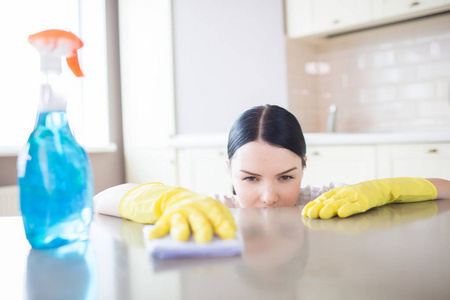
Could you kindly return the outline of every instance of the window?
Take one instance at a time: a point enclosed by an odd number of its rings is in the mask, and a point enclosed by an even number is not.
[[[63,75],[69,88],[65,94],[68,101],[67,110],[70,124],[75,136],[79,143],[88,148],[97,147],[104,147],[109,145],[109,130],[107,84],[107,74],[105,5],[103,0],[20,0],[18,1],[5,1],[0,4],[0,28],[2,39],[0,50],[0,78],[1,82],[0,107],[0,150],[11,149],[17,149],[25,143],[35,124],[40,85],[44,79],[39,70],[39,54],[27,41],[29,35],[46,29],[60,29],[70,31],[80,37],[84,45],[78,52],[81,67],[86,77],[77,78],[71,73],[66,64],[62,60]]]

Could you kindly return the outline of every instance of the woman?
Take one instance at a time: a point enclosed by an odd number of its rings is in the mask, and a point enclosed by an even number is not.
[[[224,196],[214,197],[228,207],[258,207],[306,205],[303,210],[304,217],[328,219],[335,216],[344,217],[367,211],[371,208],[393,202],[410,202],[450,198],[450,181],[439,179],[405,178],[380,179],[347,186],[335,183],[320,187],[309,187],[301,188],[301,182],[307,159],[305,142],[301,127],[295,116],[283,108],[273,105],[265,105],[251,108],[243,113],[235,122],[230,130],[228,144],[228,163],[235,195],[230,197]],[[158,188],[153,185],[138,186],[131,184],[125,184],[107,190],[94,197],[96,212],[120,216],[143,223],[154,223],[160,216],[154,213],[154,205],[142,206],[140,201],[149,198],[148,190]],[[169,187],[159,187],[159,196],[169,199],[168,195],[177,194],[164,190]],[[152,218],[147,218],[149,209],[152,210]],[[209,201],[212,206],[216,205]]]

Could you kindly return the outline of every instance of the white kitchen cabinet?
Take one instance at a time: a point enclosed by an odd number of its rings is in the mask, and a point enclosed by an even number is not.
[[[229,175],[227,164],[226,165],[227,156],[225,148],[219,147],[195,148],[190,148],[178,149],[178,164],[179,186],[201,193],[208,194],[220,194],[231,195],[232,193],[231,181]]]
[[[312,25],[313,32],[323,32],[330,31],[349,26],[366,22],[372,19],[372,0],[342,0],[338,1],[332,0],[314,0],[313,15],[313,27]]]
[[[307,166],[305,170],[302,185],[320,185],[327,184],[331,182],[339,182],[349,184],[355,183],[366,180],[374,179],[376,176],[376,147],[373,145],[352,145],[350,146],[311,146],[307,148]]]
[[[419,14],[428,10],[432,11],[446,5],[450,5],[450,0],[379,0],[373,2],[373,13],[374,19],[380,19],[397,16]]]
[[[285,0],[287,37],[292,38],[298,38],[310,36],[321,38],[329,35],[338,34],[388,24],[450,10],[450,0],[342,0],[338,1],[334,0]]]
[[[341,28],[356,24],[362,23],[372,19],[372,0],[343,0],[339,1],[331,0],[286,0],[286,24],[288,37],[293,38],[310,35],[316,33],[332,31]]]
[[[442,178],[450,180],[450,143],[420,143],[418,144],[399,144],[385,145],[377,146],[379,165],[378,171],[379,177],[401,177],[405,176],[409,177]]]
[[[286,0],[286,17],[288,37],[293,38],[309,35],[317,33],[331,31],[348,26],[365,22],[372,19],[372,0],[342,0],[338,1],[332,0]]]
[[[400,144],[378,143],[362,143],[349,145],[313,145],[307,147],[307,166],[304,172],[302,186],[311,185],[323,185],[332,182],[339,182],[347,184],[351,184],[367,180],[395,177],[431,177],[442,178],[450,180],[450,143],[404,143]],[[224,194],[229,195],[233,192],[226,162],[227,156],[225,146],[197,147],[191,146],[189,147],[181,147],[176,150],[178,154],[178,181],[180,186],[199,192],[209,194]]]
[[[339,146],[335,145],[325,146],[314,146],[308,147],[308,154],[307,167],[304,172],[303,185],[311,184],[315,185],[320,184],[324,184],[334,181],[350,184],[366,180],[395,177],[410,177],[439,178],[450,179],[450,143],[406,143],[404,144],[374,144]]]
[[[287,37],[294,38],[310,35],[313,31],[313,0],[286,0],[285,9]]]

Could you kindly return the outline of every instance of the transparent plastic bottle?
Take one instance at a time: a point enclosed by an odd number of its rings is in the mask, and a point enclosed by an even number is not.
[[[26,235],[28,240],[33,248],[53,248],[77,241],[87,240],[89,235],[89,229],[93,214],[93,178],[90,161],[84,149],[77,143],[69,127],[66,110],[65,90],[59,84],[61,69],[61,58],[66,57],[70,68],[77,77],[83,76],[78,61],[76,50],[82,46],[82,42],[72,33],[60,30],[47,30],[30,36],[29,41],[38,51],[41,56],[41,71],[45,76],[45,82],[41,86],[37,120],[35,127],[29,138],[27,143],[19,155],[17,165],[17,173],[20,196],[20,206]]]
[[[35,129],[30,136],[27,144],[19,156],[18,161],[18,169],[19,173],[18,182],[20,189],[20,206],[27,238],[33,248],[54,248],[75,241],[88,239],[93,206],[92,201],[93,194],[92,173],[89,159],[82,147],[76,142],[70,130],[65,111],[40,112]]]

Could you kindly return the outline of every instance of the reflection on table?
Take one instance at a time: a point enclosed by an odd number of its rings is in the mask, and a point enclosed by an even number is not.
[[[0,254],[1,269],[0,280],[11,283],[2,288],[2,299],[203,299],[450,299],[450,287],[447,282],[450,277],[450,200],[385,206],[346,219],[312,220],[301,217],[301,207],[260,209],[232,209],[245,248],[241,256],[221,258],[159,260],[150,256],[144,247],[142,229],[144,225],[113,217],[96,215],[92,224],[90,241],[49,250],[33,250],[26,241],[20,217],[0,217],[0,234],[5,238]]]
[[[74,243],[53,249],[41,250],[31,249],[28,256],[27,266],[26,287],[26,291],[27,299],[95,299],[97,293],[96,289],[97,285],[96,281],[95,264],[94,252],[90,243],[85,241]]]

